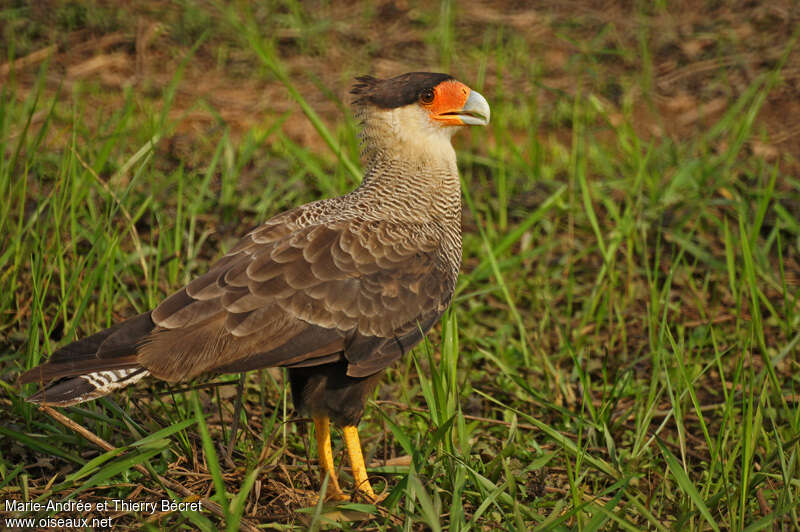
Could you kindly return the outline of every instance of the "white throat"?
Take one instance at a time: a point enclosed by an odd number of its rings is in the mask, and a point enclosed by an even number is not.
[[[457,176],[456,156],[450,140],[458,127],[444,126],[432,120],[428,112],[420,106],[412,105],[386,110],[373,110],[362,113],[363,129],[361,136],[362,142],[362,157],[368,175],[374,164],[389,158],[398,160],[414,168],[447,172]]]

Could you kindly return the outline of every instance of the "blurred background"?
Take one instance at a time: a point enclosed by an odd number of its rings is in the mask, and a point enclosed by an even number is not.
[[[758,77],[782,64],[779,86],[770,91],[754,118],[765,139],[748,139],[747,149],[774,162],[783,153],[798,154],[798,125],[790,118],[798,113],[798,54],[784,57],[797,26],[797,6],[792,2],[672,2],[668,3],[588,2],[279,2],[239,3],[237,27],[230,19],[230,11],[212,2],[6,2],[2,12],[3,60],[0,76],[18,86],[17,99],[33,89],[41,66],[49,65],[42,94],[67,99],[74,90],[86,91],[85,106],[100,113],[123,107],[126,97],[145,107],[163,105],[163,92],[174,85],[167,118],[175,123],[172,138],[159,149],[178,149],[213,142],[223,129],[238,137],[251,130],[268,131],[284,113],[293,113],[276,129],[313,151],[324,151],[325,145],[264,59],[274,63],[333,130],[347,120],[347,92],[356,75],[390,76],[413,70],[446,71],[489,94],[501,113],[487,150],[508,143],[530,158],[542,141],[554,136],[566,144],[570,138],[571,99],[579,95],[596,100],[610,132],[627,120],[643,140],[668,138],[678,140],[698,136],[719,120]],[[236,31],[244,26],[258,32],[265,56],[259,57],[247,35]],[[513,105],[516,113],[501,112]]]
[[[251,226],[296,204],[349,191],[358,183],[358,144],[347,93],[356,75],[387,77],[418,70],[448,72],[484,95],[492,107],[492,124],[455,137],[464,188],[464,264],[453,310],[413,357],[389,372],[364,420],[371,474],[383,477],[392,495],[371,522],[379,529],[506,526],[519,529],[798,529],[798,410],[800,322],[800,53],[797,48],[800,8],[795,1],[712,1],[226,2],[4,1],[0,2],[0,364],[3,386],[0,455],[0,496],[64,497],[78,486],[89,497],[143,497],[135,484],[163,494],[163,487],[129,468],[147,458],[160,473],[205,494],[214,491],[194,426],[165,441],[156,458],[128,453],[120,476],[89,482],[86,475],[64,480],[100,451],[24,403],[13,379],[64,342],[149,308],[205,268]],[[247,425],[224,481],[233,494],[256,466],[260,473],[241,500],[246,520],[306,525],[295,509],[309,505],[318,482],[307,461],[308,435],[293,420],[279,371],[248,376],[245,400]],[[143,383],[119,397],[67,410],[74,419],[119,447],[194,414],[183,392],[170,393],[164,384]],[[212,433],[222,438],[231,422],[234,385],[200,389]],[[207,513],[202,518],[166,515],[150,522],[161,526],[215,527],[219,518]],[[137,527],[141,516],[123,515],[117,525]]]

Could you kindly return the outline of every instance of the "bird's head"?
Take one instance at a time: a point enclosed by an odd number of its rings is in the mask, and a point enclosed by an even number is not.
[[[481,94],[446,74],[422,72],[412,72],[388,79],[379,79],[369,76],[359,77],[351,92],[355,97],[353,101],[356,115],[363,122],[364,130],[362,136],[366,155],[375,150],[388,150],[414,151],[426,157],[452,153],[450,142],[452,135],[463,126],[484,126],[489,123],[490,109],[487,101]]]

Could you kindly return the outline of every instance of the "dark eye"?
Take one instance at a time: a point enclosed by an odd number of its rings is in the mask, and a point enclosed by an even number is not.
[[[428,104],[432,103],[435,97],[435,92],[431,89],[425,89],[420,95],[420,102],[424,104]]]

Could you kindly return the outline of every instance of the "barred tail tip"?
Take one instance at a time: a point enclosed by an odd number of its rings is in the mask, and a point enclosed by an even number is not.
[[[97,371],[58,382],[28,397],[26,401],[42,405],[63,407],[73,405],[98,398],[137,382],[150,373],[144,367],[113,370]]]

